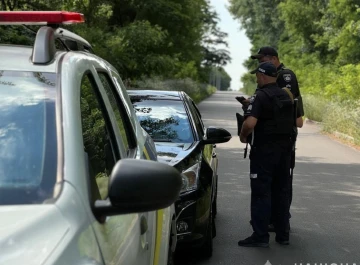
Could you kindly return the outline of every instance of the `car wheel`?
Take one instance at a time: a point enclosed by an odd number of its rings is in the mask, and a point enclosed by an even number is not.
[[[210,258],[212,256],[213,250],[213,234],[214,226],[213,213],[211,208],[211,210],[209,220],[209,222],[206,234],[206,238],[204,243],[200,250],[201,255],[206,258]]]

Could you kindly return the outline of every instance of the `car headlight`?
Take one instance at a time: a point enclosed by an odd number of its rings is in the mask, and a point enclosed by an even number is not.
[[[197,180],[200,168],[199,163],[196,163],[196,164],[187,169],[182,172],[182,179],[183,183],[181,191],[181,193],[186,192],[193,190],[195,190],[197,187]]]

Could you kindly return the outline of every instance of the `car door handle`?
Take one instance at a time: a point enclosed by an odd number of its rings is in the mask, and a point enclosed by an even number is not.
[[[148,228],[148,225],[147,220],[143,215],[141,218],[140,225],[140,229],[141,235],[143,235],[147,232]]]

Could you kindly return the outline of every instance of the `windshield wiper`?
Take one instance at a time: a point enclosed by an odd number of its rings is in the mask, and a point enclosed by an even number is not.
[[[172,140],[166,139],[153,139],[154,142],[172,142]]]

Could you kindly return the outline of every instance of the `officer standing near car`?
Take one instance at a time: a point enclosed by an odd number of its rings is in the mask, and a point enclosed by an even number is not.
[[[280,62],[279,58],[278,53],[273,47],[265,46],[260,48],[256,54],[251,56],[251,59],[256,59],[259,63],[264,62],[271,62],[277,67],[278,77],[276,82],[280,88],[287,88],[292,93],[294,98],[297,99],[297,114],[296,127],[301,128],[303,125],[303,120],[304,112],[302,99],[296,75],[292,70],[286,68],[284,64]],[[293,189],[292,188],[293,176],[294,175],[290,174],[290,194],[289,198],[290,202],[290,207],[292,202]],[[273,232],[274,230],[273,219],[272,217],[269,226],[269,230]],[[296,133],[297,135],[297,129],[295,127]],[[288,216],[291,217],[291,215]]]
[[[245,119],[243,123],[240,135],[241,142],[245,143],[250,142],[251,147],[250,156],[251,205],[251,217],[253,230],[253,234],[249,237],[238,242],[238,246],[251,247],[269,247],[269,239],[268,226],[271,214],[271,193],[274,192],[274,199],[273,204],[276,210],[275,217],[276,242],[285,245],[289,244],[289,233],[288,229],[289,219],[289,199],[290,191],[289,178],[290,171],[291,137],[294,123],[293,116],[293,102],[287,92],[279,87],[276,83],[277,75],[277,68],[270,62],[265,62],[260,64],[251,74],[256,73],[258,88],[254,95],[250,99],[250,103],[244,114]],[[247,138],[251,133],[251,139]]]

